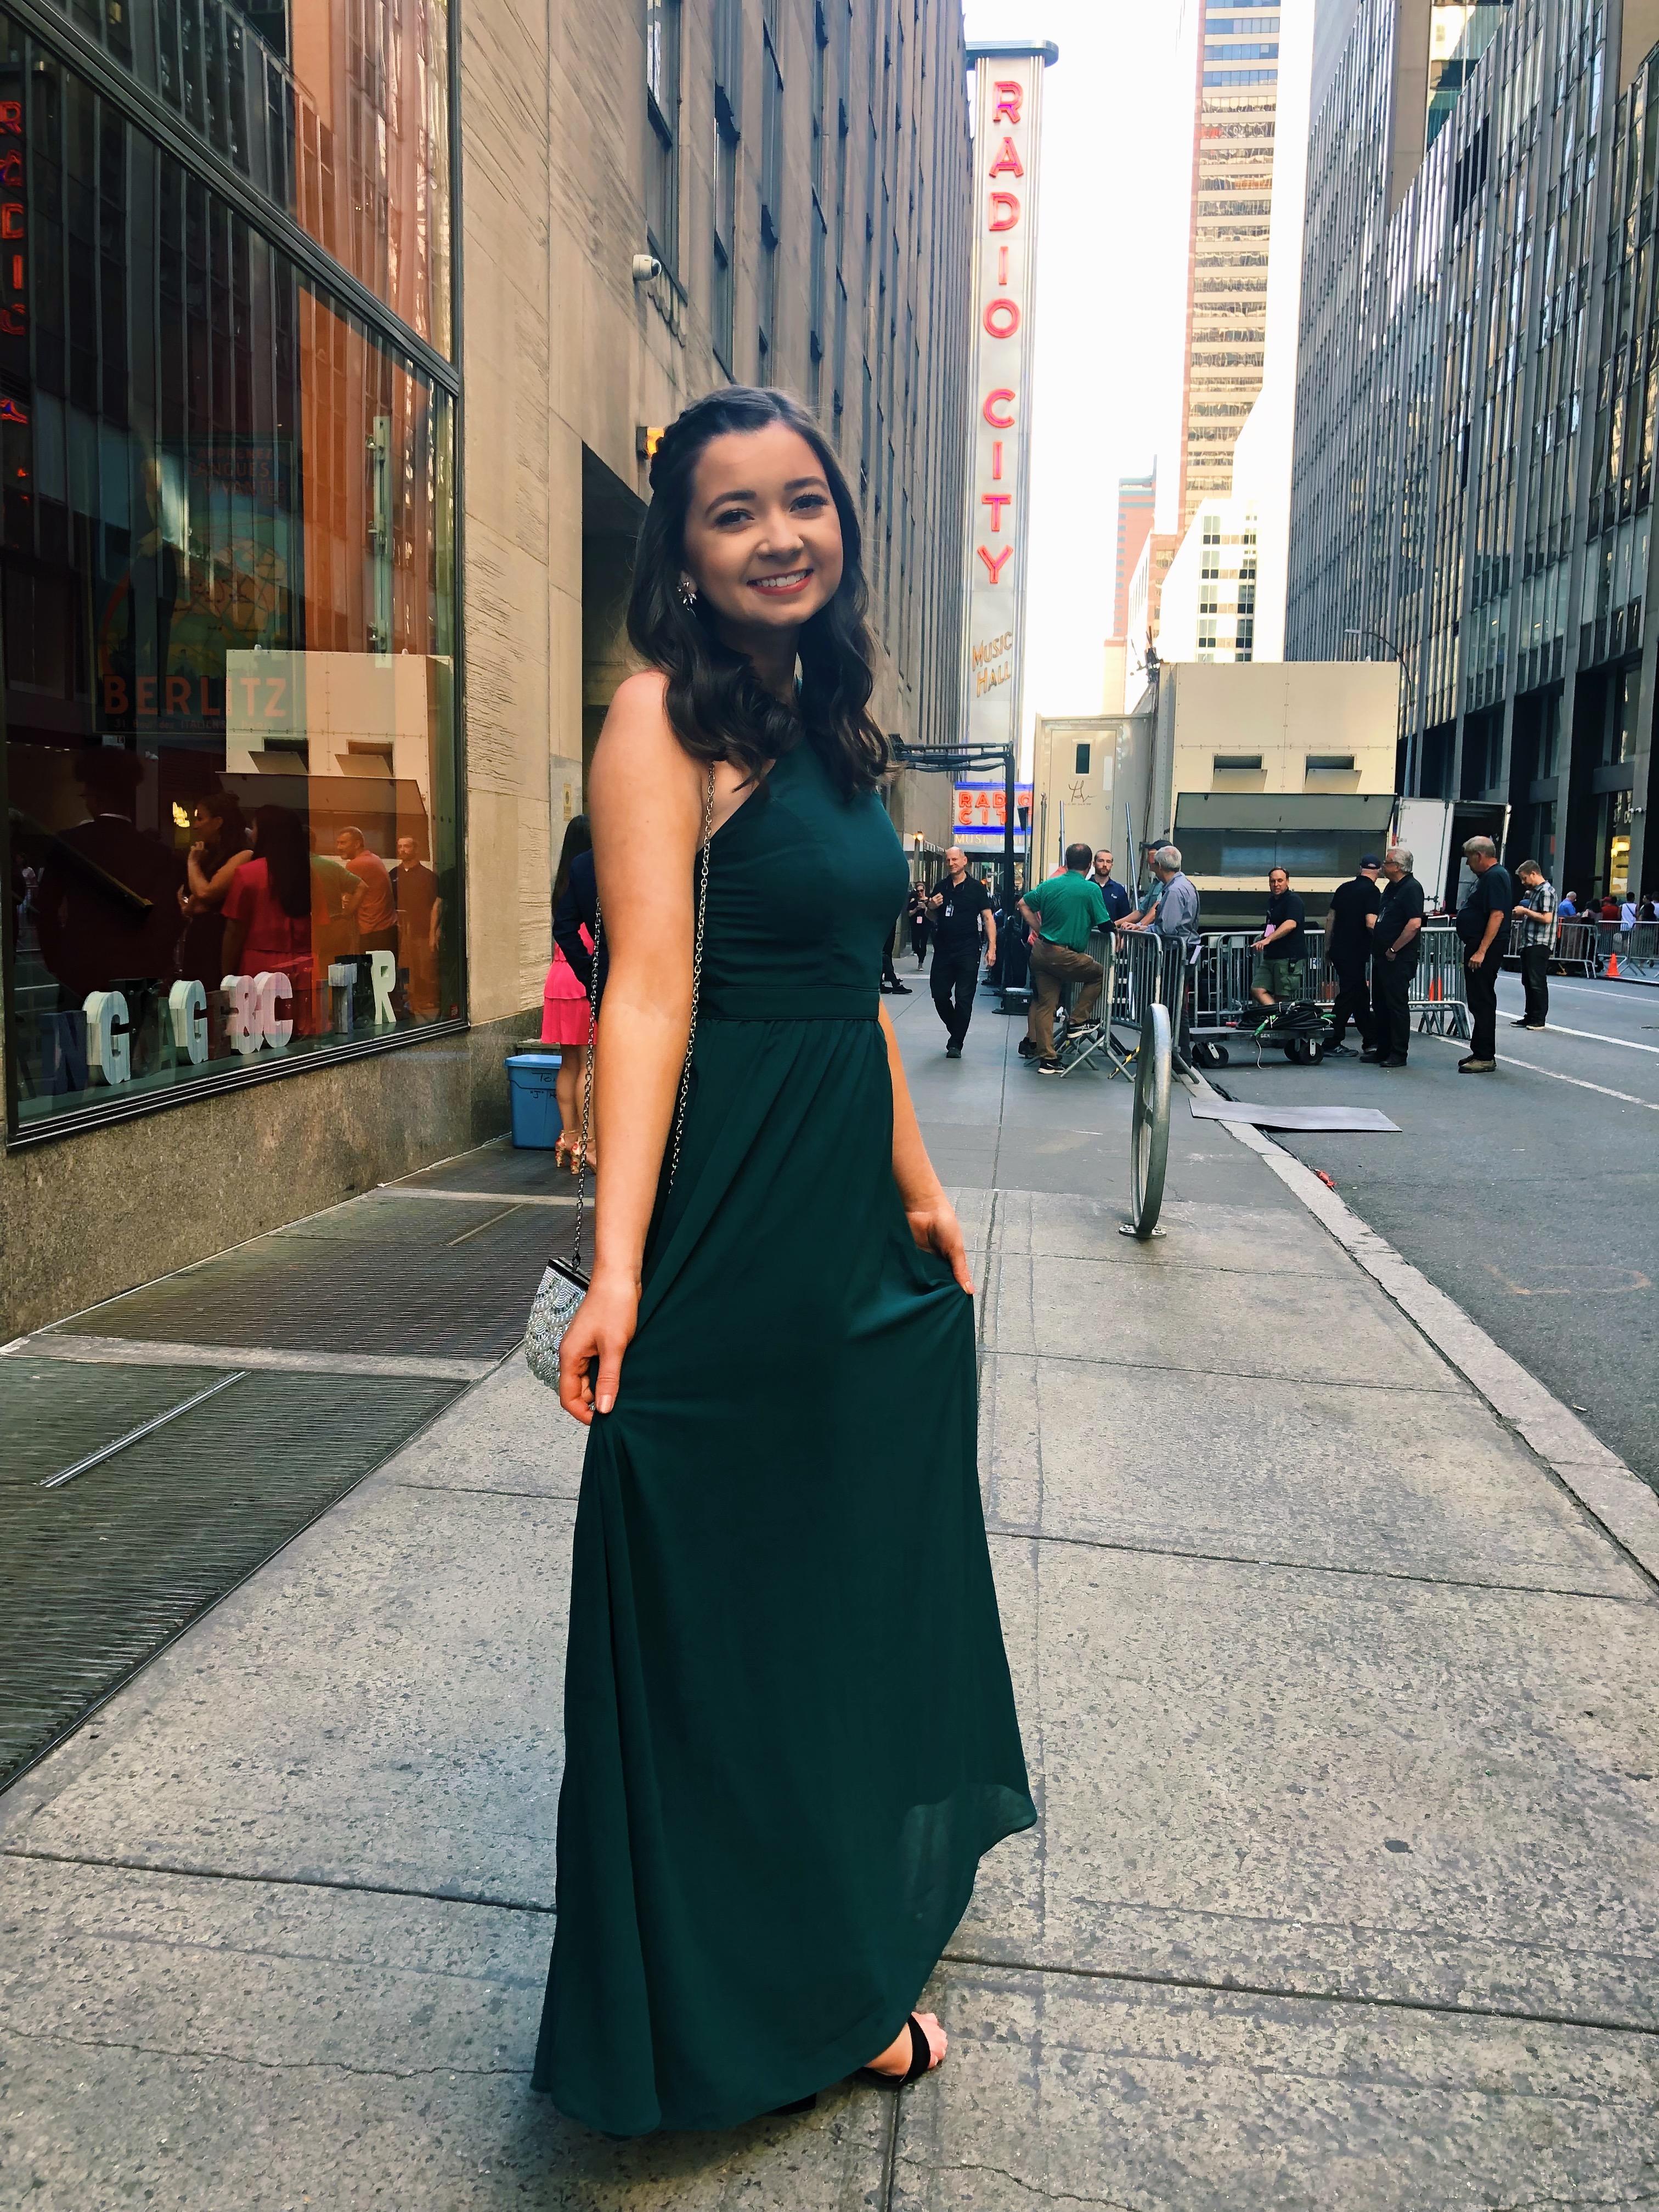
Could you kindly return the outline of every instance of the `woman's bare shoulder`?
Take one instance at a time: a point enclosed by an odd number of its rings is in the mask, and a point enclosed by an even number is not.
[[[647,670],[627,678],[614,695],[593,755],[592,772],[594,795],[602,805],[608,796],[626,794],[631,805],[645,787],[657,793],[684,790],[694,799],[697,784],[696,769],[669,723],[665,700],[666,678],[658,670]]]

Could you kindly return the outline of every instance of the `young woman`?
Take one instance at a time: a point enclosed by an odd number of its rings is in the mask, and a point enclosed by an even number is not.
[[[179,889],[179,902],[185,920],[179,946],[179,974],[216,988],[226,970],[222,963],[223,904],[238,870],[252,857],[252,843],[238,799],[228,793],[209,793],[198,799],[192,812],[193,841],[186,859],[186,883]]]
[[[857,514],[836,463],[809,416],[781,393],[732,388],[696,404],[668,429],[653,459],[629,623],[647,669],[618,690],[592,763],[592,822],[608,974],[596,1068],[602,1148],[592,1286],[562,1346],[562,1402],[590,1431],[574,1538],[553,1960],[533,2081],[573,2117],[618,2136],[663,2127],[716,2129],[802,2101],[860,2065],[897,2081],[939,2063],[946,2041],[936,2019],[911,2010],[967,1905],[981,1853],[1033,1820],[977,1492],[973,1291],[960,1228],[925,1152],[878,986],[883,936],[905,898],[905,860],[876,791],[887,750],[867,708],[872,680]],[[707,809],[713,823],[694,1046],[682,1126],[678,1111],[696,972],[698,856]]]
[[[543,1023],[540,1042],[561,1047],[560,1066],[555,1085],[562,1129],[555,1148],[556,1164],[568,1164],[573,1172],[580,1171],[580,1125],[585,1063],[592,1035],[588,990],[556,943],[544,984]],[[592,849],[588,816],[575,816],[567,827],[552,891],[555,914],[568,887],[573,860]],[[590,1130],[587,1164],[597,1167],[597,1147]],[[585,929],[582,937],[591,955],[592,946]]]
[[[224,927],[222,951],[225,973],[253,975],[264,971],[286,973],[293,993],[290,1013],[296,1035],[313,1033],[311,872],[306,833],[297,817],[286,807],[270,803],[255,810],[251,828],[252,856],[234,874],[223,902]]]

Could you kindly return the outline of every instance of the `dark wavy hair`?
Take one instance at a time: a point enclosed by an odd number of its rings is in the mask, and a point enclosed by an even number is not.
[[[552,898],[555,908],[562,898],[568,884],[573,861],[578,854],[592,852],[592,843],[589,817],[585,812],[575,815],[567,825],[552,890]]]
[[[311,911],[310,863],[305,830],[298,817],[289,809],[274,802],[259,805],[253,811],[256,856],[265,861],[270,888],[283,912],[291,919],[307,918]]]
[[[815,420],[793,396],[775,390],[734,386],[720,389],[688,407],[664,433],[650,465],[652,498],[638,540],[627,626],[635,652],[667,676],[665,705],[670,724],[686,750],[699,761],[732,760],[753,781],[805,734],[846,795],[872,788],[890,764],[886,739],[867,708],[874,682],[874,647],[866,620],[868,594],[861,562],[861,530],[847,481]],[[696,465],[711,440],[726,434],[756,434],[776,422],[796,431],[811,448],[823,472],[841,523],[843,573],[835,597],[803,624],[798,643],[802,677],[796,704],[787,704],[765,689],[748,657],[722,641],[702,600],[687,608],[679,592],[686,565],[684,530]]]

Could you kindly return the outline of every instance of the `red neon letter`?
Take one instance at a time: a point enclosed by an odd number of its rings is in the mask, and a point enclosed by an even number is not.
[[[994,482],[1001,482],[1003,475],[1003,441],[999,439],[993,441],[992,454],[992,477]]]
[[[21,102],[15,100],[0,100],[0,131],[21,136],[22,129],[21,112]]]
[[[996,339],[1009,339],[1017,332],[1020,325],[1020,311],[1016,302],[1007,298],[999,298],[988,304],[983,315],[983,327],[988,335]]]
[[[988,203],[990,212],[988,228],[994,234],[1008,231],[1018,225],[1020,219],[1020,204],[1017,197],[1009,191],[1000,191],[990,193]]]
[[[1012,388],[1000,388],[991,392],[983,402],[982,416],[988,424],[996,429],[1006,430],[1015,427],[1012,412],[1003,413],[995,411],[1006,404],[1011,408],[1018,395]]]
[[[981,495],[981,503],[992,507],[991,531],[993,534],[1000,534],[1001,528],[1001,512],[1012,501],[1012,495],[989,492]]]
[[[991,179],[1004,173],[1024,177],[1023,165],[1011,139],[1005,137],[997,157],[987,173]]]
[[[992,118],[994,122],[1002,120],[1016,125],[1019,122],[1024,88],[1019,82],[1013,81],[996,81],[994,88],[997,96]]]
[[[27,235],[22,204],[9,201],[0,205],[0,237],[8,240],[21,240]]]
[[[987,547],[982,545],[977,549],[978,556],[985,565],[992,585],[998,584],[1002,568],[1012,555],[1014,550],[1012,544],[994,556]]]

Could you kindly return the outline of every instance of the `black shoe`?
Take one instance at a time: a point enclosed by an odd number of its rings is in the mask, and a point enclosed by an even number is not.
[[[1359,1054],[1363,1061],[1376,1064],[1384,1056],[1376,1048],[1364,1048]]]
[[[907,986],[899,981],[896,980],[885,987],[890,994],[900,994],[908,995],[911,994],[911,987]]]
[[[947,1042],[945,1048],[945,1056],[954,1059],[961,1059],[963,1048],[959,1042],[952,1041]]]
[[[1060,1061],[1055,1058],[1039,1060],[1037,1066],[1037,1071],[1040,1075],[1058,1075],[1062,1073]]]
[[[1356,1055],[1352,1048],[1340,1042],[1328,1042],[1324,1048],[1326,1056],[1352,1057]]]
[[[1403,1068],[1408,1065],[1407,1057],[1403,1055],[1388,1055],[1377,1058],[1376,1064],[1380,1068]]]
[[[1038,1048],[1036,1042],[1028,1036],[1019,1040],[1017,1048],[1018,1055],[1024,1059],[1034,1058],[1037,1055]]]

